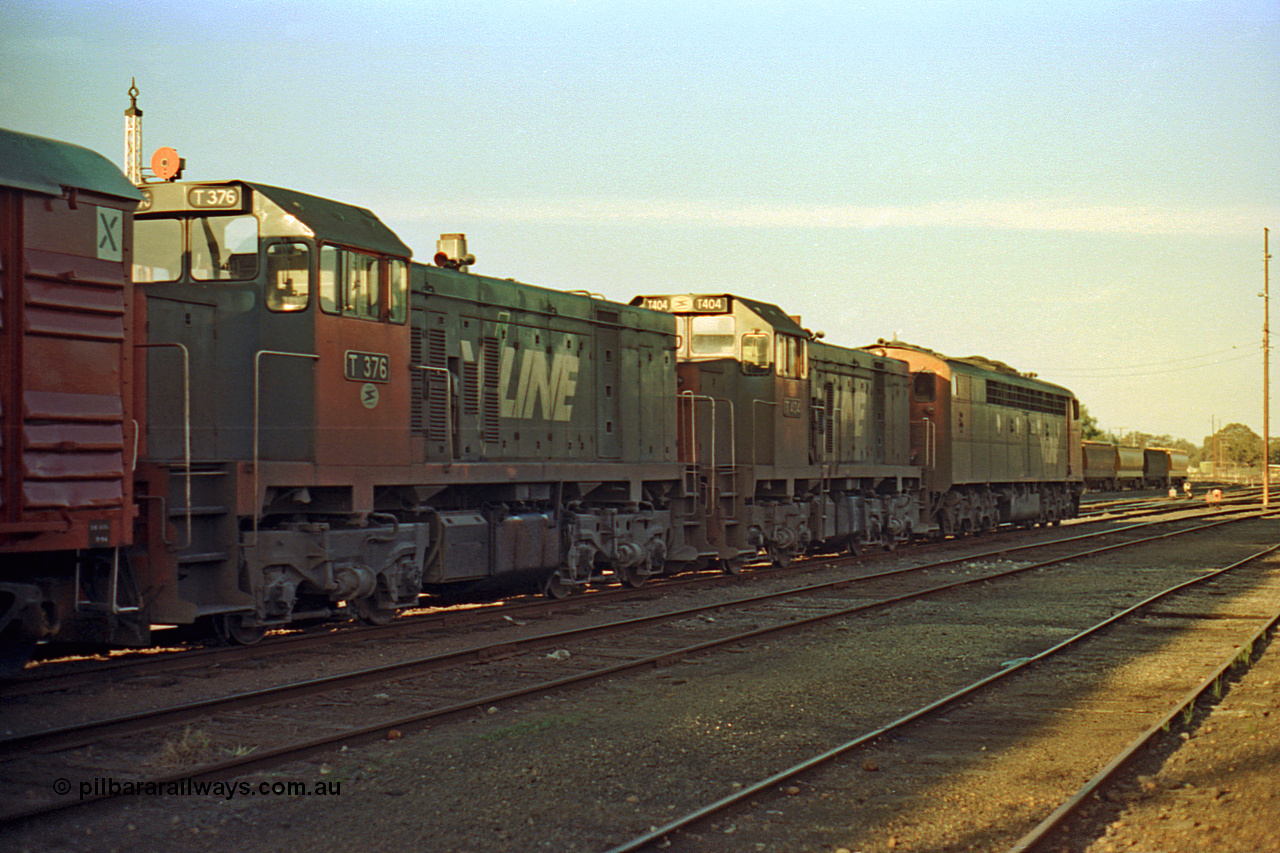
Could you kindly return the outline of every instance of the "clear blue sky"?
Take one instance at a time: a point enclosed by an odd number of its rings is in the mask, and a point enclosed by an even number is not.
[[[0,126],[79,143],[120,161],[126,90],[134,76],[143,95],[145,152],[169,144],[188,160],[187,179],[251,179],[369,206],[426,260],[440,232],[466,231],[481,273],[626,300],[644,292],[735,292],[778,303],[833,342],[860,345],[893,335],[954,355],[985,354],[1074,389],[1104,427],[1203,440],[1213,419],[1262,427],[1263,227],[1280,230],[1280,6],[1276,0],[798,2],[226,2],[36,2],[13,0],[0,9]]]

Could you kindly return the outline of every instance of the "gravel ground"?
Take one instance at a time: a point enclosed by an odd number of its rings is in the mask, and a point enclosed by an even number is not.
[[[745,653],[707,656],[574,692],[480,712],[471,720],[332,754],[241,779],[234,793],[134,798],[75,811],[39,824],[0,830],[0,845],[13,851],[208,850],[314,847],[328,851],[391,849],[434,851],[599,851],[730,793],[945,692],[1015,655],[1017,630],[962,618],[922,633],[921,625],[937,623],[938,605],[919,601],[884,617],[857,618],[753,646]],[[1243,853],[1280,850],[1277,829],[1280,740],[1280,652],[1274,646],[1178,748],[1167,749],[1097,804],[1095,832],[1079,831],[1058,846],[1071,853],[1216,851]],[[834,853],[839,847],[790,842],[781,815],[777,842],[742,847],[728,831],[704,850]],[[908,846],[891,835],[863,852],[941,850],[950,846]],[[308,795],[276,795],[271,788],[293,782],[307,785]],[[883,791],[878,807],[892,809],[893,791]],[[965,791],[955,791],[956,809],[968,809]],[[949,768],[937,765],[938,783],[946,783]],[[1185,557],[1186,545],[1170,545],[1170,553]],[[920,667],[922,650],[932,662],[927,672]],[[852,803],[847,821],[863,819]]]
[[[1280,850],[1280,643],[1272,642],[1266,653],[1193,730],[1176,738],[1177,743],[1153,754],[1119,780],[1089,812],[1089,828],[1073,830],[1070,841],[1060,841],[1049,849],[1068,853],[1116,853],[1122,851],[1173,853],[1208,850],[1217,853],[1273,853]],[[1092,828],[1103,826],[1101,834]]]

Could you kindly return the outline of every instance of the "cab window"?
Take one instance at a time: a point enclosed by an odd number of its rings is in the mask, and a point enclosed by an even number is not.
[[[786,335],[778,335],[776,341],[777,359],[776,357],[778,375],[791,378],[803,378],[807,375],[805,353],[805,342],[802,338]]]
[[[731,357],[735,355],[736,334],[734,318],[730,315],[695,315],[691,318],[690,352],[697,355],[718,355]]]
[[[936,374],[928,371],[920,371],[915,374],[913,380],[913,395],[915,400],[919,402],[936,402]]]
[[[325,246],[321,249],[319,269],[319,280],[318,284],[320,305],[321,309],[328,313],[337,313],[340,302],[341,278],[341,252],[333,247]]]
[[[343,278],[343,315],[374,320],[382,319],[382,293],[379,257],[349,250],[345,252],[346,259]]]
[[[407,318],[408,310],[408,271],[406,262],[400,259],[392,259],[389,264],[390,276],[390,297],[391,301],[389,316],[390,321],[394,323],[402,323]]]
[[[265,301],[269,310],[279,312],[301,311],[307,308],[310,294],[310,252],[305,243],[278,243],[268,246],[266,254],[266,282]]]
[[[169,218],[136,218],[134,224],[133,281],[138,283],[176,281],[182,276],[183,226],[182,220]]]
[[[745,374],[762,375],[771,372],[772,365],[770,340],[768,334],[760,332],[751,332],[742,335],[742,369]]]
[[[192,278],[198,280],[251,280],[257,277],[258,263],[258,221],[253,215],[205,216],[192,218],[189,225],[190,257]]]

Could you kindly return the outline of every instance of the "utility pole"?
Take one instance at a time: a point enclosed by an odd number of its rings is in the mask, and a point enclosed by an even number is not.
[[[1269,477],[1269,319],[1269,229],[1264,227],[1264,311],[1263,344],[1264,361],[1263,368],[1263,427],[1262,446],[1263,482],[1263,507],[1269,507],[1270,482]]]
[[[1218,440],[1216,430],[1216,416],[1211,415],[1211,432],[1209,438],[1210,444],[1206,446],[1205,450],[1211,454],[1212,470],[1212,476],[1215,480],[1218,476]]]

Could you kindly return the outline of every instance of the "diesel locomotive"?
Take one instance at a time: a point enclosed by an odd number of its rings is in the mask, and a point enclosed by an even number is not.
[[[11,166],[4,176],[3,524],[0,528],[0,639],[14,662],[45,638],[140,646],[153,625],[209,624],[230,640],[252,642],[273,626],[343,614],[381,623],[431,593],[534,588],[559,598],[598,580],[638,585],[655,575],[713,566],[732,572],[762,554],[783,565],[805,552],[896,546],[918,536],[962,535],[1002,524],[1052,523],[1075,514],[1083,484],[1078,403],[1070,392],[983,359],[951,359],[894,341],[854,349],[827,343],[778,307],[735,294],[654,294],[625,304],[473,274],[463,235],[444,235],[432,263],[423,265],[377,216],[363,208],[252,181],[148,183],[136,188],[96,155],[44,139],[23,164],[47,178],[42,184]],[[21,134],[1,133],[0,149],[36,145]],[[76,225],[54,228],[55,214]]]

